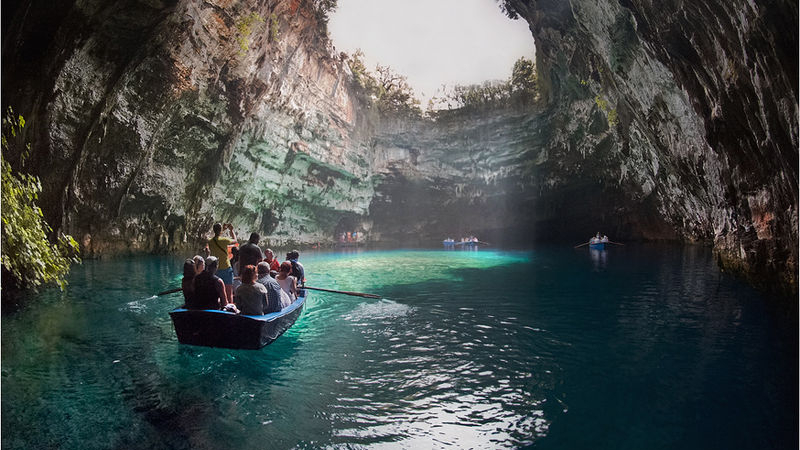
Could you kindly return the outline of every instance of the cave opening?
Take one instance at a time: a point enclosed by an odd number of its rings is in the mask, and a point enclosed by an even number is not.
[[[346,52],[352,60],[357,59],[383,83],[389,77],[405,84],[410,94],[410,101],[418,101],[423,111],[465,107],[465,91],[486,96],[498,95],[494,91],[508,89],[515,63],[521,60],[527,61],[532,71],[535,58],[535,45],[527,23],[523,20],[512,20],[502,11],[502,4],[488,1],[470,1],[448,0],[433,2],[422,0],[406,1],[399,5],[388,0],[338,0],[336,10],[330,15],[328,26],[330,37],[337,50]]]
[[[601,227],[621,239],[673,239],[677,236],[661,215],[647,192],[631,196],[627,192],[640,189],[620,165],[618,150],[627,148],[626,136],[617,136],[618,125],[630,120],[625,106],[602,94],[609,69],[595,57],[578,52],[568,61],[566,73],[550,55],[537,56],[534,38],[541,24],[528,17],[522,17],[513,2],[409,1],[399,6],[380,1],[340,0],[327,25],[331,40],[344,54],[368,105],[377,105],[381,112],[420,119],[413,127],[389,125],[377,131],[378,171],[383,175],[375,190],[382,194],[372,200],[369,213],[384,238],[435,242],[444,236],[479,233],[505,245],[527,245],[539,241],[567,241],[592,235]],[[560,6],[553,17],[569,17]],[[569,109],[580,103],[578,116]],[[381,161],[381,154],[408,156],[391,156]]]

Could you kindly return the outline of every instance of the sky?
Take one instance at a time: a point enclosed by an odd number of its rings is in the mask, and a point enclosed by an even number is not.
[[[406,76],[409,84],[421,100],[424,110],[428,100],[443,83],[449,86],[475,84],[488,80],[505,80],[509,78],[514,63],[521,55],[534,60],[534,40],[525,21],[508,19],[494,0],[338,0],[336,11],[330,15],[328,29],[336,50],[352,54],[358,49],[363,50],[366,67],[373,71],[377,63],[391,67],[394,72]]]

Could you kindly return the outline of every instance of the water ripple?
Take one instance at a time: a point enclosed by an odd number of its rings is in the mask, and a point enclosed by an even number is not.
[[[72,271],[68,291],[45,290],[20,313],[4,317],[2,331],[2,448],[246,448],[516,448],[540,444],[549,448],[761,448],[791,446],[796,431],[797,326],[785,325],[760,297],[715,270],[710,254],[697,250],[628,252],[625,259],[609,252],[601,271],[587,254],[558,249],[548,253],[406,251],[303,254],[308,276],[315,286],[384,295],[380,301],[313,291],[297,323],[274,343],[259,352],[179,346],[167,312],[182,301],[180,294],[156,297],[152,294],[179,284],[181,258],[153,258],[89,261]]]

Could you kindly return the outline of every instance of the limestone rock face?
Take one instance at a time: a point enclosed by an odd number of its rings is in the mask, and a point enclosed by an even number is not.
[[[516,244],[543,239],[582,240],[599,230],[616,239],[675,239],[713,244],[722,264],[748,275],[756,282],[797,290],[798,166],[797,33],[797,3],[779,0],[759,5],[744,0],[699,2],[631,0],[506,0],[505,8],[528,22],[536,43],[541,99],[527,109],[507,106],[444,112],[434,120],[383,116],[357,95],[349,69],[324,36],[324,24],[311,1],[166,0],[50,2],[29,1],[3,5],[3,106],[11,105],[27,120],[25,139],[33,143],[33,153],[22,167],[15,155],[6,155],[17,167],[42,177],[42,204],[48,222],[79,239],[86,255],[195,249],[214,221],[232,222],[242,235],[257,230],[273,244],[332,242],[341,231],[358,229],[372,241],[428,243],[470,232],[492,242]]]
[[[508,9],[529,21],[537,44],[537,64],[547,101],[553,109],[558,131],[548,146],[565,146],[592,123],[591,111],[600,112],[609,119],[608,145],[598,146],[584,140],[578,146],[594,164],[602,164],[607,175],[604,186],[618,182],[626,196],[652,208],[683,239],[712,242],[722,264],[751,275],[755,282],[797,287],[798,160],[797,32],[797,2],[774,1],[761,4],[745,1],[711,1],[697,2],[630,0],[506,1]]]
[[[295,1],[271,2],[201,1],[90,1],[60,3],[60,9],[28,1],[13,9],[3,53],[3,98],[29,121],[27,138],[35,146],[25,169],[41,176],[44,183],[43,203],[49,222],[76,236],[88,236],[85,254],[170,250],[197,243],[214,221],[231,221],[243,234],[255,229],[279,242],[327,240],[343,214],[365,215],[373,195],[367,145],[370,135],[366,117],[353,103],[346,64],[331,55],[312,4]]]

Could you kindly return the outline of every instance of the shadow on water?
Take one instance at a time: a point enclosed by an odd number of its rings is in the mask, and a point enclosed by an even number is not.
[[[285,335],[273,344],[260,350],[236,350],[191,346],[178,344],[170,326],[165,336],[164,327],[142,324],[142,330],[153,336],[161,335],[162,339],[150,340],[149,345],[137,348],[137,353],[152,355],[152,359],[128,359],[110,382],[121,387],[121,396],[128,408],[143,419],[133,423],[147,423],[117,437],[116,448],[142,448],[142,435],[150,435],[151,448],[227,448],[235,443],[246,442],[251,424],[241,418],[248,416],[247,405],[256,401],[257,397],[269,396],[273,381],[282,378],[280,373],[298,349],[298,342],[295,336]]]

